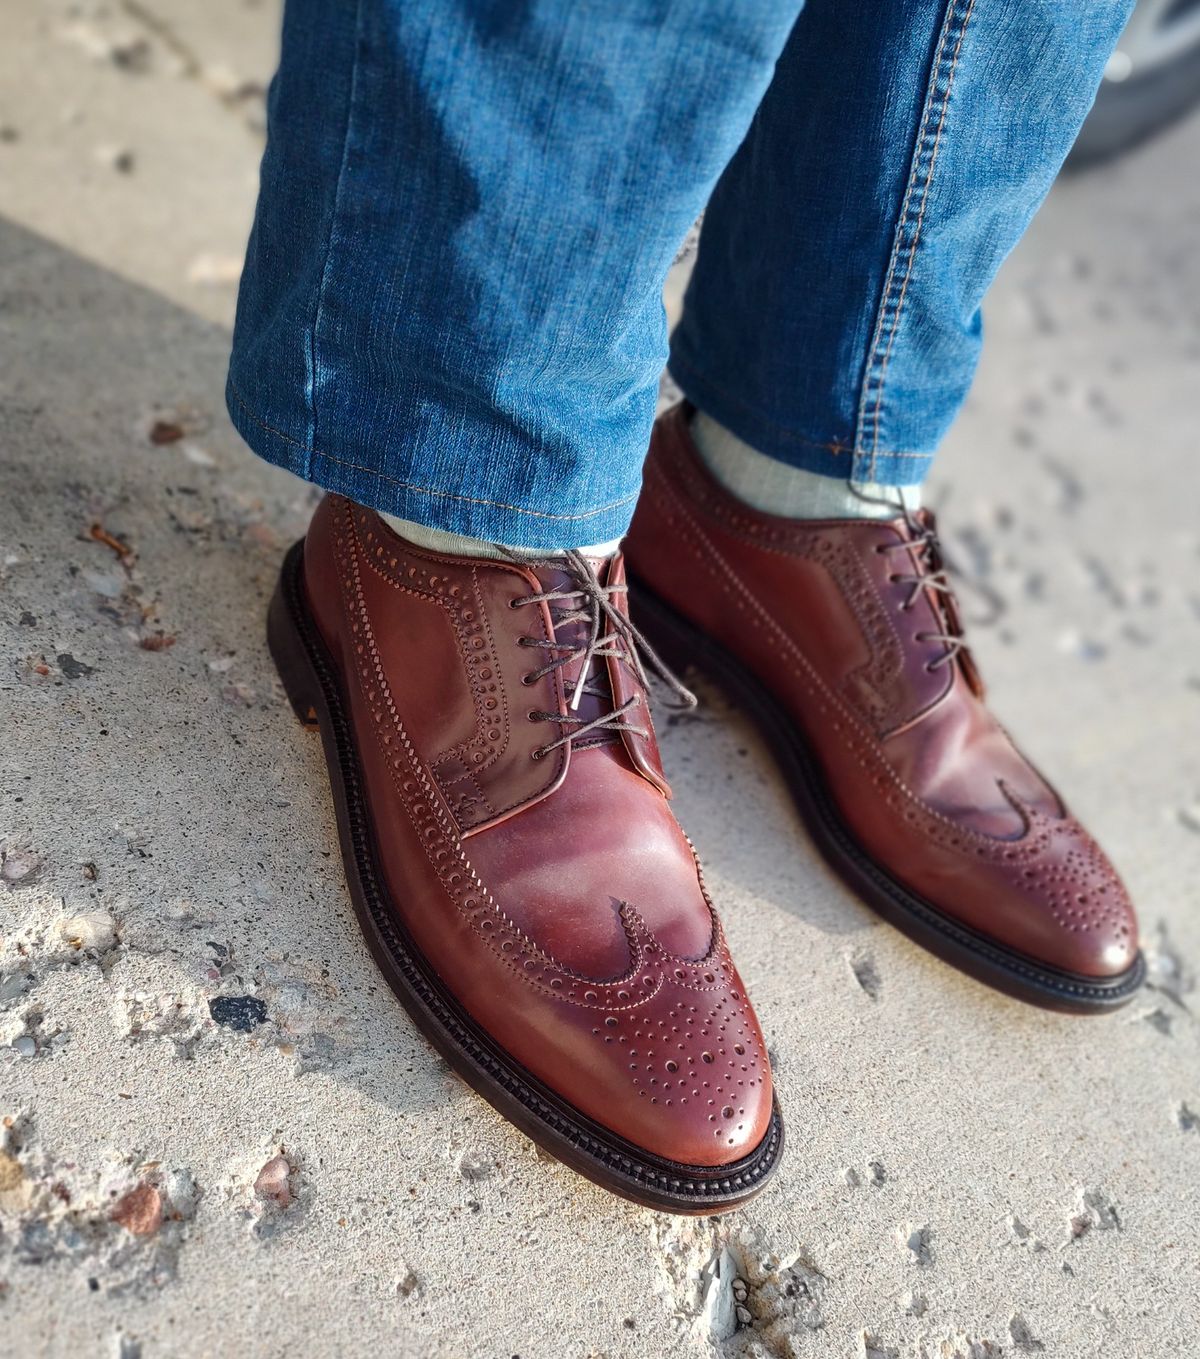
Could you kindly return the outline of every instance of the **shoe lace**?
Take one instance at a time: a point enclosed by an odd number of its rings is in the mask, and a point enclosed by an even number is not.
[[[909,507],[901,494],[898,506],[911,535],[907,540],[879,544],[875,550],[884,556],[904,552],[914,569],[909,575],[894,570],[889,578],[892,583],[909,585],[909,594],[900,606],[903,612],[910,612],[924,591],[929,590],[942,597],[945,602],[937,611],[948,625],[945,631],[924,631],[914,634],[917,641],[942,643],[946,649],[925,665],[930,673],[952,662],[968,647],[958,619],[954,588],[949,578],[950,565],[938,535],[933,515],[927,513],[923,516]],[[875,501],[879,498],[863,494],[862,499]]]
[[[902,611],[909,613],[925,588],[953,597],[953,588],[949,582],[945,566],[935,566],[937,546],[936,536],[924,529],[919,538],[913,541],[880,545],[877,549],[882,555],[897,551],[909,551],[916,569],[912,575],[893,573],[890,578],[895,583],[906,583],[910,585],[909,595],[901,605]],[[926,670],[933,671],[953,661],[966,647],[965,637],[958,631],[937,631],[927,630],[914,634],[917,641],[942,642],[946,649],[926,664]]]
[[[546,653],[546,663],[524,675],[521,682],[529,685],[577,661],[580,665],[564,711],[530,710],[530,720],[559,723],[564,729],[558,738],[533,751],[536,760],[589,734],[605,731],[629,731],[648,738],[651,729],[630,720],[633,709],[648,703],[649,671],[659,678],[674,696],[673,708],[686,709],[696,705],[697,699],[668,668],[629,617],[612,603],[615,596],[628,592],[627,583],[602,584],[592,563],[578,550],[537,561],[509,554],[521,566],[565,570],[570,584],[510,599],[512,609],[540,603],[549,606],[553,638],[520,637],[519,645]],[[581,717],[577,711],[585,694],[610,704],[615,701],[611,689],[594,671],[594,662],[613,657],[624,661],[634,676],[640,691],[592,719]],[[559,631],[577,624],[584,624],[582,640],[560,638]]]

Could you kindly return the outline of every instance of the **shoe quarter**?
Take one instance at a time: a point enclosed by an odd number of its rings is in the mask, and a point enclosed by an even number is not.
[[[347,503],[338,525],[336,545],[345,608],[359,664],[362,692],[379,738],[385,745],[403,729],[419,752],[463,835],[508,816],[546,795],[561,783],[568,757],[564,747],[541,760],[534,757],[544,732],[527,718],[531,709],[561,709],[559,686],[553,675],[528,686],[521,679],[531,668],[530,651],[520,646],[521,633],[549,634],[543,609],[510,610],[508,601],[537,587],[521,570],[506,564],[450,558],[413,548]]]
[[[756,653],[757,668],[768,674],[780,666],[779,649],[803,657],[813,674],[880,735],[914,719],[944,696],[953,681],[949,669],[926,670],[928,648],[916,640],[917,634],[939,626],[931,606],[923,597],[907,612],[904,607],[910,587],[894,579],[893,556],[878,549],[899,541],[895,528],[885,522],[790,521],[743,509],[691,461],[670,450],[667,463],[651,479],[656,496],[670,505],[680,538],[689,541],[707,573],[716,576],[722,585],[717,604],[709,604],[709,629],[743,654],[748,644]]]

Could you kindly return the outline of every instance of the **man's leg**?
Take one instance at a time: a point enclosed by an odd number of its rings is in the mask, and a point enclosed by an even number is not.
[[[288,0],[281,66],[270,93],[270,132],[259,207],[241,289],[228,396],[232,418],[255,452],[354,500],[437,529],[541,549],[575,546],[619,538],[632,514],[666,346],[660,287],[674,252],[747,129],[800,3],[740,5],[734,33],[720,4],[685,5],[656,0],[560,5],[490,0],[369,0],[333,6],[314,0]]]
[[[378,963],[419,1025],[461,1074],[558,1159],[638,1202],[669,1210],[712,1213],[752,1197],[777,1165],[783,1141],[764,1042],[683,834],[673,818],[647,706],[645,663],[628,616],[621,556],[564,550],[620,537],[633,510],[666,344],[660,288],[676,247],[747,128],[794,16],[775,0],[736,6],[629,0],[564,4],[471,0],[362,0],[356,5],[288,0],[282,64],[272,89],[263,188],[239,304],[228,399],[235,422],[255,451],[332,490],[288,559],[268,619],[271,648],[296,714],[322,728],[352,898]]]
[[[831,477],[907,487],[918,484],[967,393],[981,345],[981,298],[1046,194],[1083,121],[1133,0],[1101,0],[1081,7],[1048,0],[900,0],[881,9],[812,0],[801,16],[751,129],[712,195],[680,324],[672,337],[671,372],[696,407],[778,463]]]
[[[672,655],[707,662],[764,722],[826,855],[861,895],[924,944],[997,985],[1056,1008],[1101,1009],[1128,1000],[1143,976],[1132,909],[1111,865],[990,715],[942,564],[933,518],[915,507],[914,492],[967,390],[977,359],[982,294],[1045,194],[1082,120],[1129,5],[1122,0],[1077,7],[1033,0],[904,0],[878,8],[814,0],[801,16],[750,133],[719,184],[704,222],[698,259],[672,346],[671,371],[700,414],[679,406],[660,420],[626,552],[644,588],[634,615]]]

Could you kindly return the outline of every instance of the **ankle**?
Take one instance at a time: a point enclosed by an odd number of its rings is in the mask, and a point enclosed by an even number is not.
[[[755,510],[787,517],[807,519],[892,518],[920,507],[920,484],[902,487],[839,479],[792,467],[755,449],[704,412],[697,410],[691,419],[691,436],[706,467],[728,492]]]
[[[554,550],[529,548],[518,545],[501,544],[466,536],[403,519],[380,511],[380,517],[397,533],[407,541],[419,547],[449,555],[496,560],[510,560],[513,556],[540,559],[560,555],[575,545],[567,544]],[[591,559],[611,557],[617,550],[621,540],[615,540],[607,543],[582,546],[576,550]]]

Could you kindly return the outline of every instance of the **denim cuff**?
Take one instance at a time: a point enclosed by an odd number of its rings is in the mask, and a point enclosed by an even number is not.
[[[833,436],[824,441],[779,426],[714,383],[684,359],[673,344],[668,367],[671,377],[691,402],[754,449],[792,467],[840,480],[869,481],[886,486],[912,486],[923,481],[935,456],[933,452],[855,450],[852,439]]]
[[[321,451],[280,428],[288,421],[254,409],[230,373],[226,387],[226,406],[237,431],[256,455],[326,489],[374,509],[455,534],[534,550],[559,550],[619,539],[627,532],[640,488],[640,465],[630,465],[625,486],[588,474],[584,467],[568,479],[555,459],[540,460],[524,442],[503,436],[495,427],[475,430],[447,417],[442,428],[427,428],[412,440],[413,450],[424,450],[412,467],[430,475],[410,478],[375,448],[340,447],[337,453]],[[603,502],[594,505],[579,492],[608,491]],[[520,484],[531,489],[528,497],[506,496],[503,492]],[[621,462],[611,458],[609,468],[619,471]]]

